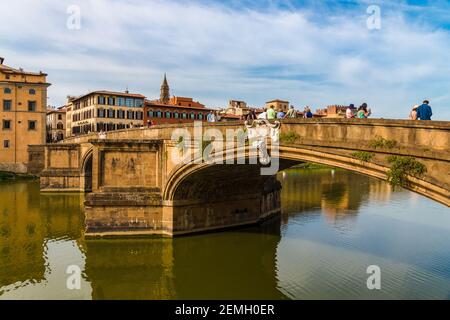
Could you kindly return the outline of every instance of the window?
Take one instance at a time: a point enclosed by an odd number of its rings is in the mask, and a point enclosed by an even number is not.
[[[9,148],[10,147],[10,143],[9,140],[4,140],[3,147],[5,148]]]
[[[4,94],[11,94],[11,89],[9,88],[4,88]]]
[[[177,119],[179,118],[179,113],[178,112],[174,112],[173,115],[174,118]]]
[[[105,105],[105,97],[101,96],[99,96],[98,99],[98,104],[101,105]]]
[[[58,120],[62,120],[62,115],[59,114],[58,116]]]
[[[134,112],[132,111],[127,111],[127,119],[134,119]]]
[[[182,113],[182,119],[187,119],[187,113]]]
[[[191,113],[190,116],[191,119],[195,120],[195,113]]]
[[[136,119],[138,120],[142,120],[143,118],[143,113],[141,112],[136,112]]]
[[[117,113],[117,118],[122,119],[126,118],[125,117],[125,112],[122,110],[118,110]]]
[[[11,120],[3,120],[3,130],[10,130],[11,128]]]
[[[135,99],[135,107],[142,107],[143,105],[143,100],[141,99]]]
[[[204,118],[202,113],[199,113],[198,115],[198,119],[201,120],[205,119]]]
[[[125,105],[128,107],[132,107],[134,106],[134,102],[132,98],[126,98],[125,101]]]
[[[108,97],[108,105],[112,105],[116,104],[114,103],[115,101],[113,100],[116,100],[112,97]]]
[[[98,117],[101,118],[105,118],[105,110],[103,109],[98,109]]]
[[[30,89],[29,92],[30,95],[35,95],[36,93],[35,89]]]
[[[3,100],[3,111],[11,111],[11,109],[12,101],[10,100]]]
[[[5,77],[8,81],[10,79],[10,75],[6,75]]]
[[[64,128],[64,126],[62,122],[59,122],[57,125],[57,129],[59,130],[63,130]]]
[[[161,111],[157,111],[156,113],[156,117],[158,118],[162,118],[162,112]]]
[[[28,121],[28,130],[36,130],[37,126],[37,121]]]
[[[119,106],[125,106],[125,99],[121,97],[118,97],[116,100],[116,105]]]
[[[111,109],[109,109],[108,112],[108,118],[115,118],[115,110]]]
[[[148,110],[147,113],[147,117],[151,118],[152,116],[153,118],[154,114],[152,110]]]
[[[171,118],[171,113],[170,112],[166,112],[165,114],[165,118]]]
[[[28,101],[28,111],[36,111],[36,101]]]

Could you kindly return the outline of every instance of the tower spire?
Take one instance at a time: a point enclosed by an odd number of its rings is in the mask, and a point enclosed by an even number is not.
[[[169,103],[170,97],[170,90],[167,79],[166,74],[164,74],[164,78],[163,82],[161,86],[160,101],[161,102],[165,104]]]

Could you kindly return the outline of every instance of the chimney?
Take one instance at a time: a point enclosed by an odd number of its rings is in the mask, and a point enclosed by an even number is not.
[[[0,65],[3,65],[4,59],[3,57],[0,57]]]

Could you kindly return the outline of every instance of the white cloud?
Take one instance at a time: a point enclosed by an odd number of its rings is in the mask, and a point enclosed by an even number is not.
[[[49,73],[49,80],[54,84],[49,88],[50,104],[63,104],[67,94],[77,94],[96,89],[122,90],[127,86],[150,97],[157,96],[163,71],[167,72],[174,94],[193,97],[214,106],[225,105],[229,98],[244,98],[253,106],[276,97],[288,99],[298,106],[307,104],[319,107],[335,103],[343,104],[368,102],[380,117],[407,117],[410,106],[425,98],[432,100],[437,118],[449,120],[450,114],[448,92],[450,35],[447,31],[435,30],[405,18],[401,11],[391,11],[383,15],[382,31],[371,31],[366,28],[365,10],[348,12],[324,13],[306,9],[295,9],[293,5],[287,5],[289,10],[273,6],[260,10],[197,2],[129,0],[125,1],[87,0],[55,1],[17,0],[8,4],[10,14],[4,16],[0,29],[0,55],[6,57],[8,64],[34,70],[43,70]],[[82,13],[82,29],[73,31],[66,29],[67,5],[79,5]]]

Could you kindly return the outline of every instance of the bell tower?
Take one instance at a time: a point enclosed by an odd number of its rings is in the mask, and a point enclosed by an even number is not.
[[[162,85],[161,84],[160,101],[161,103],[168,104],[170,99],[170,89],[167,81],[166,74],[164,74],[164,79]]]

